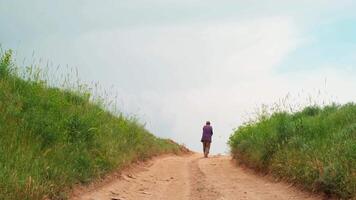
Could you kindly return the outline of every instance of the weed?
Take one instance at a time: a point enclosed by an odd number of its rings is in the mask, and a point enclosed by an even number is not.
[[[346,199],[356,197],[356,105],[352,103],[341,105],[333,104],[322,106],[309,106],[297,112],[288,112],[280,110],[268,115],[262,113],[263,117],[245,124],[237,129],[230,137],[229,144],[232,154],[238,161],[246,164],[249,166],[262,171],[271,173],[277,177],[299,184],[313,191],[319,191],[339,196],[341,198]]]
[[[0,199],[42,199],[46,198],[55,199],[65,199],[68,190],[76,184],[89,182],[113,170],[125,166],[138,159],[146,159],[158,154],[172,152],[179,152],[180,147],[176,144],[160,138],[156,138],[134,119],[107,110],[101,98],[91,98],[91,94],[85,87],[77,86],[72,89],[68,87],[62,89],[51,86],[42,79],[41,71],[32,67],[21,70],[15,67],[11,60],[11,51],[4,51],[0,59],[0,191]]]

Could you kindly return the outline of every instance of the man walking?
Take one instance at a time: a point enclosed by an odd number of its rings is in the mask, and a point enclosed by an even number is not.
[[[210,125],[210,121],[207,121],[205,126],[203,128],[203,132],[201,142],[203,143],[203,147],[204,157],[207,158],[210,150],[210,145],[212,140],[213,130],[212,126]]]

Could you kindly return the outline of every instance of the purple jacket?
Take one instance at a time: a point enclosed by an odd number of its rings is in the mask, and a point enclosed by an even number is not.
[[[203,128],[203,132],[201,142],[211,142],[212,140],[213,130],[212,126],[208,125],[205,125]]]

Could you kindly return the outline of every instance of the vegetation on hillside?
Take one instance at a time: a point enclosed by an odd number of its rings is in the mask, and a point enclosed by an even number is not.
[[[113,170],[126,166],[136,160],[142,160],[161,153],[180,152],[180,146],[168,140],[157,138],[147,131],[137,120],[107,111],[101,101],[93,101],[90,94],[86,91],[63,89],[48,86],[46,82],[33,76],[24,76],[13,63],[11,57],[11,51],[1,52],[0,59],[0,188],[0,199],[42,199],[46,198],[55,199],[67,199],[67,190],[77,183],[86,183]]]
[[[273,174],[275,177],[295,183],[313,191],[324,192],[327,194],[336,195],[344,199],[352,198],[356,196],[356,106],[353,102],[345,105],[338,105],[334,104],[322,107],[316,106],[310,106],[305,108],[301,111],[293,113],[283,112],[276,112],[270,115],[263,115],[259,116],[258,120],[240,126],[231,136],[229,142],[232,155],[240,162],[260,171]]]

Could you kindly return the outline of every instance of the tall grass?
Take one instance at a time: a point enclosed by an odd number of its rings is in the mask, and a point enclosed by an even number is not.
[[[344,199],[355,198],[356,194],[356,105],[353,103],[342,105],[333,104],[321,107],[317,106],[309,106],[298,112],[293,113],[281,111],[268,115],[261,115],[258,120],[247,123],[237,129],[231,136],[229,142],[232,154],[238,161],[258,170],[272,174],[277,177],[298,184],[310,190],[324,192],[331,195],[336,195]]]
[[[86,183],[113,170],[127,165],[136,160],[142,160],[158,154],[172,152],[176,153],[180,151],[180,147],[173,142],[155,137],[134,119],[114,114],[106,110],[101,101],[93,101],[87,90],[74,90],[51,87],[44,81],[40,79],[40,72],[29,68],[21,73],[13,63],[11,57],[11,51],[4,51],[0,56],[0,175],[0,199],[53,199],[67,199],[67,190],[77,183]]]

